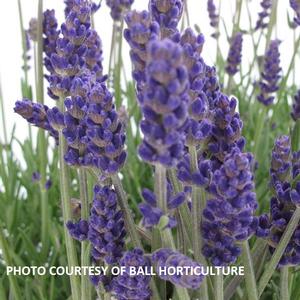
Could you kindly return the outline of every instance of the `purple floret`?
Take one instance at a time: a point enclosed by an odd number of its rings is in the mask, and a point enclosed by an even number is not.
[[[295,13],[294,22],[296,26],[300,26],[300,2],[297,0],[290,0],[290,5],[292,9],[293,9]]]
[[[130,10],[132,3],[133,5],[134,0],[106,0],[107,7],[108,6],[111,10],[111,12],[110,13],[113,20],[117,21],[121,21],[125,13]]]
[[[294,97],[294,100],[292,108],[293,108],[291,114],[292,117],[295,122],[299,119],[300,119],[300,91],[299,89],[297,93]]]
[[[214,28],[216,29],[218,28],[219,20],[219,15],[217,14],[216,7],[214,1],[215,0],[208,0],[207,3],[207,8],[209,16],[210,21],[210,25]],[[216,38],[219,34],[220,33],[216,32],[212,34],[212,37]]]
[[[264,29],[268,27],[269,20],[267,19],[271,16],[270,15],[272,8],[272,0],[262,0],[260,4],[262,8],[262,10],[258,15],[258,19],[256,23],[255,30],[262,29]]]
[[[119,300],[149,300],[152,294],[150,287],[151,276],[145,275],[130,275],[130,268],[136,268],[136,272],[140,268],[145,272],[149,271],[151,266],[150,259],[144,256],[144,254],[142,250],[138,248],[133,249],[133,250],[125,252],[119,263],[119,266],[125,268],[125,272],[113,278],[111,284],[111,292],[114,297]]]
[[[167,280],[176,285],[180,287],[191,289],[198,289],[201,284],[204,277],[202,274],[198,275],[199,274],[193,274],[192,271],[185,273],[186,271],[183,272],[183,274],[170,275],[162,273],[160,275],[159,269],[163,270],[163,267],[167,269],[173,267],[175,268],[180,267],[189,267],[194,270],[198,273],[201,273],[202,266],[188,257],[174,250],[168,248],[164,248],[158,250],[153,253],[151,259],[156,268],[160,278],[164,280]]]
[[[79,241],[84,241],[87,239],[89,226],[88,222],[85,220],[80,220],[77,222],[68,221],[66,225],[70,235],[75,239]]]
[[[182,15],[183,11],[183,6],[184,4],[182,0],[150,0],[149,5],[149,10],[153,19],[159,24],[161,32],[162,38],[170,37],[177,32],[177,27]]]

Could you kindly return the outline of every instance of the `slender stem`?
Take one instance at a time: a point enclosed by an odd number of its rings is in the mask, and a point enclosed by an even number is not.
[[[80,167],[79,172],[80,193],[81,207],[81,219],[84,220],[88,220],[89,216],[89,201],[88,197],[87,176],[86,171]],[[82,273],[81,278],[81,299],[91,300],[91,284],[88,275]],[[88,241],[84,241],[82,242],[81,243],[81,266],[89,266],[90,264],[90,244]]]
[[[273,0],[272,3],[272,7],[268,29],[266,39],[265,52],[266,52],[268,47],[271,40],[272,32],[273,32],[274,24],[276,24],[277,14],[277,12],[278,0]]]
[[[287,246],[294,232],[298,225],[300,218],[300,207],[297,207],[292,217],[289,222],[283,235],[282,236],[280,241],[276,248],[276,249],[271,259],[264,272],[259,281],[258,288],[258,293],[259,297],[261,296],[263,292],[274,272]]]
[[[60,177],[60,188],[62,205],[64,233],[65,235],[66,247],[68,263],[69,267],[78,266],[78,262],[76,250],[74,241],[69,234],[65,225],[67,221],[71,220],[72,217],[71,213],[70,200],[70,193],[69,189],[70,185],[69,175],[69,171],[64,159],[64,155],[66,151],[67,146],[62,132],[60,129],[59,134],[59,151],[60,173],[59,171]],[[71,275],[70,278],[72,297],[73,300],[81,300],[80,286],[80,282],[76,275]]]
[[[49,239],[48,234],[49,220],[48,197],[47,192],[45,188],[46,179],[47,157],[47,143],[44,130],[39,128],[38,138],[40,170],[41,178],[40,182],[41,200],[41,222],[42,228],[41,235],[43,249],[43,253],[46,254],[48,250]],[[38,36],[37,41],[37,59],[35,62],[35,67],[37,71],[36,86],[36,94],[37,102],[44,104],[43,69],[43,0],[39,0],[38,5],[38,28],[37,32]]]
[[[254,148],[253,152],[256,160],[257,158],[258,160],[258,153],[261,137],[265,123],[265,119],[267,112],[267,107],[263,105],[261,112],[260,110],[258,117],[257,128],[255,132],[254,141]]]
[[[2,251],[2,255],[5,262],[6,266],[12,266],[13,264],[11,258],[9,249],[8,244],[4,235],[3,229],[1,225],[0,227],[0,248]],[[13,296],[14,300],[20,300],[22,299],[20,287],[19,286],[15,276],[13,275],[9,275],[8,277],[10,284],[10,290]]]
[[[289,292],[289,267],[287,266],[285,266],[280,269],[280,299],[283,300],[288,300],[290,299]]]
[[[133,242],[134,247],[142,248],[142,246],[133,218],[128,204],[127,197],[127,196],[123,188],[122,183],[118,175],[116,174],[111,177],[114,186],[118,195],[118,202],[120,207],[124,214],[124,219],[126,228],[131,238],[132,244]]]
[[[159,164],[156,164],[155,169],[155,191],[157,199],[158,207],[162,209],[164,213],[167,213],[168,209],[167,208],[167,182],[166,173],[167,175],[166,169],[163,165]],[[169,228],[165,228],[161,230],[160,229],[160,233],[163,246],[164,247],[175,249],[175,245],[171,231]],[[185,300],[189,300],[190,298],[188,293],[186,289],[184,288],[175,287],[177,295],[178,295],[179,299]]]
[[[155,187],[154,187],[157,198],[158,207],[161,208],[164,213],[167,213],[167,200],[166,202],[167,196],[167,191],[166,186],[167,188],[166,173],[166,168],[163,166],[159,164],[157,164],[155,168]]]
[[[215,300],[222,300],[224,299],[223,288],[223,275],[221,274],[214,276],[214,284],[215,296]]]
[[[23,62],[25,81],[26,86],[28,86],[28,64],[26,52],[27,52],[26,37],[26,35],[23,24],[23,19],[22,8],[20,0],[18,0],[18,7],[20,26],[21,36],[23,52]]]
[[[248,241],[244,241],[242,244],[242,261],[245,267],[245,274],[246,288],[248,296],[248,299],[254,300],[258,300],[256,283],[254,270],[253,266],[252,259],[250,252]]]

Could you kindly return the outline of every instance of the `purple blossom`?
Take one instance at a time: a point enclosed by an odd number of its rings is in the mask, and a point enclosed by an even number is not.
[[[207,3],[207,8],[209,16],[210,21],[210,25],[214,28],[216,29],[218,28],[219,20],[219,16],[216,11],[216,7],[214,1],[215,0],[208,0]],[[219,34],[218,32],[214,32],[216,33],[212,34],[212,37],[217,38],[217,37]]]
[[[151,191],[147,189],[143,189],[142,195],[145,201],[144,203],[139,204],[139,208],[143,216],[142,222],[144,227],[148,229],[152,228],[153,226],[158,225],[161,218],[164,214],[162,210],[157,205],[157,199],[155,194]],[[174,195],[173,190],[171,184],[167,183],[167,206],[169,214],[167,216],[169,220],[167,227],[172,228],[176,226],[177,224],[176,220],[174,216],[174,210],[180,206],[185,200],[186,196],[184,192],[181,192]]]
[[[106,0],[107,7],[108,6],[111,10],[111,12],[110,13],[113,20],[118,21],[122,20],[122,19],[124,15],[130,8],[134,1],[135,0]]]
[[[52,180],[50,179],[48,179],[45,183],[45,189],[48,190],[51,188],[52,184]]]
[[[174,250],[167,248],[163,248],[165,249],[160,249],[154,252],[151,258],[157,270],[158,269],[174,267],[175,268],[179,266],[189,267],[193,269],[198,268],[198,272],[202,273],[201,272],[202,266],[188,257]],[[198,275],[190,273],[192,274],[175,275],[161,274],[160,273],[159,277],[164,280],[168,280],[175,285],[185,288],[192,289],[198,289],[204,277],[202,274]]]
[[[143,250],[136,248],[135,249],[125,252],[119,263],[120,267],[125,267],[125,272],[113,278],[111,284],[111,292],[114,297],[119,300],[146,300],[150,299],[152,293],[150,287],[150,283],[151,277],[146,275],[136,275],[134,276],[130,275],[130,268],[139,268],[144,270],[144,272],[149,271],[151,266],[150,259],[144,256]]]
[[[291,169],[292,165],[291,160],[291,147],[290,140],[289,136],[282,136],[277,139],[276,139],[274,147],[272,153],[271,166],[270,170],[271,180],[272,185],[275,187],[277,182],[283,182],[290,179],[291,173]]]
[[[124,238],[126,234],[124,226],[124,222],[121,210],[117,207],[117,195],[115,191],[108,186],[101,187],[97,184],[94,188],[94,197],[89,220],[88,231],[88,238],[92,245],[91,253],[94,260],[97,261],[103,259],[106,263],[111,264],[117,263],[122,256],[125,242]]]
[[[73,8],[75,4],[79,2],[81,0],[77,1],[79,0],[64,0],[65,6],[66,4],[64,12],[66,17],[67,17],[70,12]],[[91,12],[94,13],[99,9],[101,5],[101,1],[97,4],[96,2],[92,2],[91,5]]]
[[[29,37],[31,41],[36,42],[37,42],[38,36],[37,38],[38,32],[38,22],[36,18],[31,18],[29,22],[29,27],[27,31]]]
[[[36,171],[32,173],[32,182],[37,182],[41,180],[41,176],[39,172],[37,171]]]
[[[14,111],[21,116],[28,122],[33,125],[45,130],[49,132],[49,134],[55,138],[57,141],[58,137],[58,133],[50,124],[47,117],[47,113],[49,109],[47,106],[39,103],[35,103],[27,99],[23,99],[22,101],[17,101],[15,104]]]
[[[182,48],[178,45],[168,39],[161,41],[152,41],[149,47],[149,58],[146,69],[146,87],[143,93],[143,97],[141,100],[143,119],[140,125],[144,136],[143,141],[139,149],[139,153],[143,160],[152,163],[160,163],[166,166],[174,166],[182,156],[185,139],[184,131],[187,119],[187,105],[189,101],[188,91],[189,87],[187,70],[183,63],[183,57]]]
[[[260,93],[257,97],[258,101],[267,106],[273,104],[275,98],[273,94],[279,89],[279,82],[281,78],[281,72],[282,70],[280,66],[280,59],[279,46],[281,42],[278,40],[271,41],[267,51],[265,55],[264,62],[264,68],[261,74],[261,80],[259,83],[260,89]]]
[[[292,108],[293,108],[291,114],[292,117],[295,122],[299,119],[300,119],[300,91],[299,89],[297,93],[294,97],[294,100]]]
[[[300,4],[298,0],[290,0],[290,5],[292,9],[293,9],[295,13],[294,22],[296,26],[300,26]]]
[[[272,0],[262,0],[260,4],[262,8],[262,10],[258,15],[258,19],[256,23],[255,30],[262,29],[264,29],[268,27],[268,24],[269,20],[265,20],[269,18],[272,8]]]
[[[243,123],[239,115],[236,111],[237,101],[235,98],[229,98],[224,94],[219,93],[215,94],[216,97],[211,99],[212,103],[211,104],[213,115],[213,120],[212,137],[208,144],[208,149],[213,155],[213,157],[222,162],[227,154],[229,154],[233,148],[237,147],[242,150],[245,144],[245,139],[241,135]]]
[[[195,185],[204,187],[208,187],[210,183],[212,175],[212,164],[211,160],[205,160],[200,156],[198,160],[198,166],[196,171],[193,171],[191,166],[190,155],[187,153],[179,163],[178,162],[177,169],[177,174],[178,178],[184,185],[189,186]]]
[[[145,11],[139,12],[134,10],[127,13],[125,17],[125,21],[128,27],[128,28],[124,30],[124,36],[128,43],[130,47],[130,56],[133,66],[133,72],[132,74],[137,84],[137,90],[139,94],[142,91],[145,85],[146,77],[145,70],[146,66],[147,54],[146,50],[148,45],[150,41],[158,38],[160,33],[159,29],[159,25],[151,20],[151,16],[149,12]],[[138,93],[138,99],[141,97]]]
[[[177,32],[177,26],[181,18],[183,11],[183,6],[184,4],[182,0],[163,0],[165,1],[157,0],[150,0],[149,5],[149,10],[151,14],[153,19],[159,24],[161,32],[162,38],[170,37]]]
[[[254,217],[254,213],[257,207],[256,195],[253,191],[254,185],[252,170],[253,158],[250,153],[242,153],[239,148],[235,148],[226,156],[222,166],[214,172],[211,190],[214,192],[215,197],[209,200],[203,213],[202,233],[204,239],[203,254],[210,260],[213,265],[221,266],[235,262],[241,251],[240,247],[238,243],[248,239],[255,231],[257,226],[258,220]]]
[[[68,221],[66,224],[66,226],[68,230],[70,235],[75,239],[79,241],[83,241],[87,239],[88,235],[89,225],[87,221],[85,220],[80,220],[77,222],[73,223],[72,221]]]
[[[232,37],[230,45],[229,54],[228,52],[226,71],[228,74],[232,76],[236,74],[239,70],[239,65],[241,64],[242,54],[242,50],[243,36],[241,32],[238,32]]]

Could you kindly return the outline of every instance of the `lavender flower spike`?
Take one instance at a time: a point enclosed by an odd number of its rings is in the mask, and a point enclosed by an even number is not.
[[[215,196],[213,199],[208,200],[206,207],[203,213],[202,233],[204,239],[203,254],[210,260],[213,265],[220,266],[226,265],[235,262],[237,258],[241,253],[241,249],[238,243],[248,239],[256,230],[258,220],[254,217],[254,213],[257,207],[256,195],[253,191],[254,187],[253,175],[251,170],[253,162],[253,156],[248,153],[242,153],[239,148],[234,148],[231,153],[227,155],[221,168],[214,172],[212,184]]]
[[[43,105],[39,103],[35,103],[27,99],[23,99],[22,101],[17,101],[15,104],[14,111],[25,119],[31,124],[47,131],[57,140],[58,140],[58,132],[51,126],[47,116],[47,113],[49,109],[46,105]]]
[[[262,29],[264,29],[268,27],[268,21],[265,20],[270,16],[270,15],[272,7],[272,0],[262,0],[260,4],[262,8],[262,10],[258,15],[258,19],[256,23],[255,30]]]
[[[299,89],[297,93],[294,97],[294,100],[292,108],[293,108],[292,113],[291,111],[291,115],[293,119],[296,122],[299,118],[300,120],[300,91]]]
[[[232,76],[236,74],[239,70],[239,66],[241,63],[242,53],[242,49],[243,37],[241,32],[237,32],[233,37],[231,41],[230,47],[228,55],[227,60],[226,72],[230,75]]]
[[[114,297],[119,300],[149,300],[152,294],[150,287],[150,283],[151,277],[146,275],[136,275],[134,276],[130,275],[130,268],[136,268],[136,271],[141,268],[145,272],[149,271],[151,266],[150,259],[146,257],[141,249],[135,248],[135,249],[125,252],[119,263],[120,267],[125,267],[125,272],[113,278],[111,285],[111,292]]]
[[[124,238],[126,234],[123,220],[122,213],[117,206],[117,195],[115,191],[108,186],[102,187],[96,185],[94,188],[94,198],[89,221],[88,238],[92,245],[91,253],[94,260],[97,261],[103,258],[106,263],[111,264],[118,262],[122,255],[125,243]]]
[[[260,89],[260,93],[257,97],[258,101],[267,106],[273,104],[275,98],[273,94],[279,89],[279,82],[281,78],[280,56],[279,50],[279,46],[281,42],[278,40],[271,41],[268,49],[265,55],[264,68],[261,74],[261,80],[259,83]]]
[[[290,4],[291,8],[295,11],[294,23],[298,26],[300,26],[300,2],[297,0],[290,0]]]
[[[37,42],[37,35],[38,27],[38,23],[36,18],[31,18],[29,24],[29,29],[27,31],[29,37],[33,42]]]
[[[215,0],[208,0],[207,3],[207,8],[209,16],[210,21],[210,25],[214,28],[216,29],[218,28],[219,20],[219,16],[216,11],[216,7],[214,1]],[[212,37],[217,38],[217,37],[219,34],[218,32],[214,32],[216,33],[212,34]]]
[[[130,10],[131,5],[133,4],[134,0],[106,0],[107,7],[108,6],[111,10],[111,12],[110,13],[113,20],[117,21],[121,21],[125,13]]]
[[[167,269],[171,267],[189,267],[199,273],[197,274],[172,275],[159,275],[161,279],[170,281],[172,283],[181,287],[191,289],[195,289],[199,288],[204,277],[201,273],[202,266],[188,257],[174,250],[167,248],[163,248],[165,249],[160,249],[156,251],[152,254],[152,261],[156,267],[156,269],[160,269],[165,268]]]
[[[145,84],[146,78],[145,72],[147,55],[146,51],[148,43],[152,40],[157,39],[160,33],[159,29],[159,25],[151,20],[151,16],[148,11],[144,11],[140,12],[134,10],[127,13],[125,17],[125,21],[128,27],[128,28],[124,30],[124,36],[128,43],[131,49],[130,52],[130,57],[134,68],[133,71],[133,77],[137,84],[137,90],[139,94],[142,91]],[[138,100],[140,97],[138,93],[138,95]]]
[[[171,37],[177,30],[177,26],[179,22],[183,12],[183,0],[163,0],[165,1],[157,0],[150,0],[149,5],[149,10],[152,16],[153,20],[155,20],[160,26],[162,38]]]
[[[149,47],[149,58],[146,69],[146,88],[143,93],[142,104],[143,119],[140,125],[144,136],[143,141],[139,149],[139,154],[144,160],[154,164],[159,163],[165,166],[175,166],[178,160],[182,156],[185,139],[184,128],[187,118],[187,105],[189,101],[188,90],[189,87],[187,69],[183,65],[183,57],[182,48],[178,45],[168,39],[161,41],[152,41]]]

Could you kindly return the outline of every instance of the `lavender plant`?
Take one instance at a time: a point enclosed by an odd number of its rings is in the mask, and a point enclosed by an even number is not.
[[[99,3],[86,0],[64,0],[64,21],[60,24],[57,10],[43,8],[43,1],[39,0],[38,15],[32,17],[25,31],[19,1],[23,54],[22,100],[15,101],[14,112],[40,131],[29,131],[29,139],[22,143],[12,134],[11,142],[8,137],[1,88],[0,95],[4,137],[0,144],[0,208],[3,212],[0,217],[1,272],[5,266],[24,266],[31,265],[76,268],[81,270],[80,275],[70,271],[68,276],[32,275],[28,277],[2,276],[0,282],[0,299],[120,299],[184,299],[218,300],[229,299],[299,299],[299,276],[297,270],[300,260],[299,244],[300,200],[300,154],[299,85],[296,74],[299,42],[296,26],[289,27],[296,40],[288,70],[280,60],[279,44],[285,45],[287,41],[278,39],[274,30],[279,14],[276,1],[260,1],[261,11],[255,26],[251,28],[251,4],[236,0],[231,39],[222,39],[223,27],[228,31],[221,5],[214,1],[206,1],[210,25],[215,31],[210,39],[206,27],[185,28],[186,20],[190,23],[189,8],[195,4],[179,0],[149,0],[142,11],[134,10],[134,0],[106,1],[111,14],[105,17],[113,23],[111,53],[103,52],[106,28],[97,28],[95,20],[104,16]],[[299,24],[299,2],[290,0],[290,6],[294,12],[294,24]],[[14,150],[17,144],[21,147],[26,167],[20,162]],[[244,267],[244,276],[229,276],[227,271]],[[246,29],[240,18],[249,12],[250,27]],[[208,64],[207,52],[216,53],[215,65]],[[29,72],[34,74],[35,94],[31,92]],[[253,43],[254,57],[249,57],[247,50],[249,40]],[[229,52],[224,54],[222,43],[229,40]],[[266,44],[262,61],[260,43]],[[130,62],[133,72],[128,76]],[[122,47],[125,40],[130,48]],[[101,273],[89,272],[98,269]],[[261,35],[256,39],[258,29]]]

